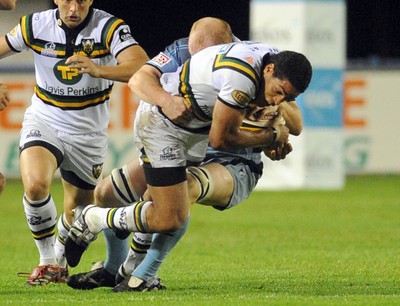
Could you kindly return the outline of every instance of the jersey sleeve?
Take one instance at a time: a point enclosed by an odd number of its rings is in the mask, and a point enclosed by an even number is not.
[[[218,95],[218,99],[225,104],[231,107],[238,108],[246,108],[254,99],[260,83],[260,77],[255,68],[256,61],[251,55],[241,54],[238,56],[228,51],[229,52],[222,52],[216,56],[213,66],[213,76],[214,82],[218,84],[220,88],[220,91]]]
[[[188,38],[183,38],[175,41],[171,44],[167,46],[165,50],[161,52],[147,63],[148,64],[156,68],[163,74],[177,71],[179,66],[181,66],[186,60],[190,58],[190,54],[188,48]]]
[[[13,28],[10,32],[6,34],[5,38],[7,43],[11,49],[15,52],[19,52],[29,50],[29,47],[25,40],[29,39],[27,38],[30,32],[31,34],[31,28],[30,30],[31,23],[28,21],[31,19],[31,15],[29,16],[25,16],[21,17],[20,22],[20,23]]]
[[[112,54],[117,58],[118,54],[130,46],[137,45],[138,43],[133,37],[131,33],[130,28],[122,19],[116,18],[111,18],[106,28],[109,29],[105,33],[106,37],[105,40],[109,47]]]

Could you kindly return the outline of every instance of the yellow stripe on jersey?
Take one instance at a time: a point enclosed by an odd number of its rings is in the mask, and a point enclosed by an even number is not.
[[[193,115],[199,120],[205,122],[209,122],[211,119],[211,117],[207,116],[201,109],[198,105],[191,88],[189,81],[189,76],[190,72],[189,70],[190,64],[190,60],[189,60],[184,63],[180,75],[180,86],[179,90],[182,95],[183,98],[190,103],[192,107]]]
[[[26,45],[30,47],[31,46],[30,39],[28,37],[28,31],[29,25],[27,24],[28,22],[28,16],[22,16],[20,22],[21,27],[22,35]]]
[[[36,40],[33,36],[33,34],[31,26],[32,22],[31,23],[32,15],[22,16],[20,22],[22,35],[26,45],[29,47],[34,51],[40,54],[45,48],[45,42],[41,41],[36,41]],[[58,57],[65,57],[66,54],[65,50],[55,49],[56,50],[52,50],[56,55]]]
[[[231,69],[236,71],[244,75],[250,79],[257,87],[259,82],[259,77],[253,67],[246,62],[238,58],[232,57],[227,56],[229,49],[228,51],[217,55],[213,65],[213,70],[215,70],[225,68]]]
[[[123,24],[124,24],[124,21],[120,19],[115,19],[115,21],[108,26],[107,29],[105,40],[105,44],[107,49],[110,49],[110,42],[112,41],[112,37],[117,27],[118,27]]]
[[[78,100],[84,98],[81,96],[66,96],[67,97],[59,96],[55,96],[46,91],[42,89],[36,85],[34,89],[35,94],[45,103],[58,107],[62,109],[82,109],[93,106],[103,103],[109,99],[111,94],[112,86],[105,90],[95,95],[87,96],[86,95],[87,101]],[[61,98],[64,101],[60,101]],[[76,100],[74,101],[74,97]]]

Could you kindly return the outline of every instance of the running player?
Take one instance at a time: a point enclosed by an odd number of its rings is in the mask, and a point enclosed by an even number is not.
[[[253,103],[260,106],[277,105],[292,100],[307,89],[311,76],[311,65],[303,55],[292,51],[277,52],[275,48],[263,44],[245,43],[221,45],[208,48],[196,54],[175,73],[161,75],[161,85],[173,95],[178,94],[184,97],[191,105],[195,118],[186,124],[174,124],[165,117],[161,108],[142,101],[138,111],[135,123],[136,142],[140,150],[148,189],[153,200],[136,202],[131,207],[115,209],[105,209],[90,205],[83,209],[71,228],[66,245],[66,255],[72,266],[77,264],[85,248],[102,229],[107,228],[137,232],[168,232],[181,237],[186,230],[189,213],[189,203],[188,188],[185,169],[189,162],[199,162],[204,158],[208,140],[213,148],[225,150],[248,147],[265,147],[284,144],[288,141],[288,128],[283,125],[279,125],[255,131],[240,129],[246,111]],[[131,89],[145,101],[152,102],[157,89],[148,90],[141,87],[147,79],[146,73],[140,70],[130,80]],[[125,283],[133,283],[138,286],[145,281],[136,282],[130,278]],[[156,244],[156,237],[151,244]]]
[[[187,171],[189,187],[190,202],[210,205],[221,211],[235,206],[247,198],[255,186],[262,173],[261,150],[248,149],[236,150],[229,152],[219,151],[209,148],[205,160],[198,168],[192,167]],[[214,18],[206,17],[195,22],[190,33],[190,44],[188,38],[179,39],[169,46],[155,58],[147,63],[150,67],[146,67],[155,75],[153,81],[157,82],[163,73],[173,72],[190,57],[189,48],[194,54],[208,46],[232,41],[232,34],[229,24],[222,20]],[[95,189],[96,201],[97,205],[117,203],[121,206],[127,206],[136,201],[146,188],[143,171],[137,159],[119,169],[114,169],[111,175],[101,181]],[[91,289],[103,286],[114,287],[117,270],[125,253],[126,242],[117,239],[110,231],[105,231],[107,244],[107,261],[91,271],[74,275],[69,278],[67,284],[76,289]],[[132,239],[131,247],[124,263],[118,270],[119,279],[127,277],[141,261],[149,249],[153,234],[135,233]],[[165,104],[164,113],[173,121],[183,121],[188,109],[183,102],[172,100]],[[301,130],[301,114],[294,102],[282,104],[294,108],[290,110],[291,118],[286,115],[288,121],[293,123],[292,117],[300,116],[291,130],[298,134]],[[157,278],[148,277],[145,285],[147,289],[158,282]],[[280,155],[272,158],[277,159],[284,158],[291,151],[289,144]],[[113,243],[108,242],[114,238]]]
[[[68,273],[65,262],[57,262],[54,247],[57,216],[56,207],[50,193],[50,188],[56,169],[60,169],[64,191],[64,214],[62,220],[67,226],[73,221],[73,210],[77,203],[90,203],[94,201],[94,189],[101,176],[104,159],[107,147],[107,127],[109,119],[109,100],[114,81],[126,82],[149,58],[131,35],[129,27],[124,21],[103,11],[91,8],[94,0],[54,0],[58,8],[36,13],[22,17],[19,24],[5,36],[0,37],[0,58],[28,50],[33,51],[36,74],[36,84],[31,106],[25,112],[20,141],[20,166],[24,189],[23,205],[29,227],[40,254],[39,264],[28,277],[27,285],[43,285],[53,282],[64,282]]]

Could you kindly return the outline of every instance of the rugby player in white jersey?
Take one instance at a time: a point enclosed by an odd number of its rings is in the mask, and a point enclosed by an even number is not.
[[[208,205],[220,210],[225,210],[236,206],[250,195],[262,173],[261,150],[254,150],[250,148],[225,152],[209,148],[205,160],[197,167],[190,167],[187,173],[188,178],[190,202]],[[136,232],[133,236],[129,253],[122,265],[126,251],[127,243],[105,229],[107,245],[107,260],[100,265],[94,264],[91,271],[72,275],[66,284],[76,289],[92,289],[103,286],[112,287],[116,286],[116,275],[118,271],[117,283],[129,276],[134,269],[144,258],[151,244],[152,234],[140,233]],[[191,29],[189,37],[176,40],[157,56],[146,64],[146,70],[153,76],[145,84],[159,86],[159,79],[162,73],[173,72],[190,57],[189,49],[194,54],[208,46],[235,41],[240,41],[232,33],[229,24],[219,18],[205,17],[195,22]],[[146,184],[143,171],[137,159],[119,169],[114,169],[111,175],[104,179],[96,186],[95,193],[97,206],[110,205],[126,206],[136,201],[146,188]],[[153,247],[149,252],[152,259],[150,268],[139,266],[142,274],[136,271],[131,275],[147,280],[143,285],[134,289],[136,291],[160,289],[159,279],[154,277],[156,270],[168,253],[172,244],[165,242],[169,247],[165,247],[154,257]],[[163,98],[159,98],[151,102],[155,104],[164,101],[163,113],[171,120],[178,123],[187,121],[191,119],[190,105],[186,105],[184,100],[165,94]],[[283,112],[292,134],[300,134],[302,127],[301,113],[294,101],[280,105],[286,107]],[[271,150],[273,160],[283,159],[292,150],[289,144],[281,151]],[[171,235],[167,235],[168,239],[174,239]],[[121,285],[115,289],[121,291]]]
[[[20,141],[20,166],[24,190],[23,204],[28,224],[40,254],[39,265],[30,273],[27,282],[28,286],[43,285],[53,282],[65,282],[68,272],[65,262],[57,262],[54,245],[57,216],[56,207],[50,193],[50,188],[56,170],[60,169],[64,192],[64,214],[61,220],[67,228],[73,220],[73,210],[78,203],[90,203],[94,201],[94,189],[101,176],[103,163],[107,148],[107,130],[110,109],[109,100],[114,81],[127,82],[132,75],[148,60],[148,56],[131,35],[129,27],[124,21],[103,11],[92,8],[93,0],[53,0],[58,8],[23,16],[20,20],[19,24],[5,36],[0,37],[0,58],[24,51],[32,50],[34,56],[36,83],[31,105],[25,112]]]
[[[136,202],[128,208],[106,209],[91,205],[83,209],[82,213],[73,224],[66,243],[66,256],[73,266],[77,264],[84,250],[102,229],[108,228],[138,232],[184,232],[187,226],[189,211],[189,198],[185,169],[189,162],[199,162],[204,158],[208,140],[213,148],[227,150],[248,147],[265,147],[285,144],[288,139],[288,128],[283,125],[252,131],[240,128],[246,112],[253,103],[260,106],[275,105],[290,101],[306,90],[311,78],[311,66],[307,59],[301,54],[289,51],[279,52],[274,48],[263,44],[251,43],[244,44],[240,43],[207,48],[195,55],[176,73],[164,74],[161,78],[162,85],[170,94],[183,96],[191,106],[195,118],[186,124],[174,124],[165,117],[161,109],[146,102],[142,101],[138,111],[135,123],[136,142],[140,149],[148,190],[153,200]],[[131,78],[130,85],[132,90],[144,100],[150,102],[157,88],[142,91],[141,84],[145,84],[146,77],[140,71]],[[139,285],[144,281],[130,278],[126,280],[128,287]]]

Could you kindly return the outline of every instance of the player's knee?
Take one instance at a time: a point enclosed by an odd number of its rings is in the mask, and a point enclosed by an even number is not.
[[[185,209],[183,208],[181,209],[169,209],[168,211],[160,212],[162,213],[157,216],[157,231],[164,232],[169,232],[174,231],[182,227],[184,223],[187,219],[189,215],[189,209]]]
[[[189,186],[189,190],[197,190],[197,195],[190,194],[191,202],[196,202],[201,200],[206,201],[211,198],[214,191],[214,185],[212,181],[212,176],[206,168],[202,167],[188,167],[187,169]]]
[[[24,189],[25,193],[30,200],[36,201],[41,200],[48,196],[48,195],[50,191],[50,182],[45,181],[41,178],[36,178],[32,177],[27,180],[30,183],[24,184]]]
[[[175,215],[174,218],[169,219],[165,224],[164,226],[164,230],[162,231],[169,232],[174,231],[182,227],[188,216],[183,214],[179,215]]]

